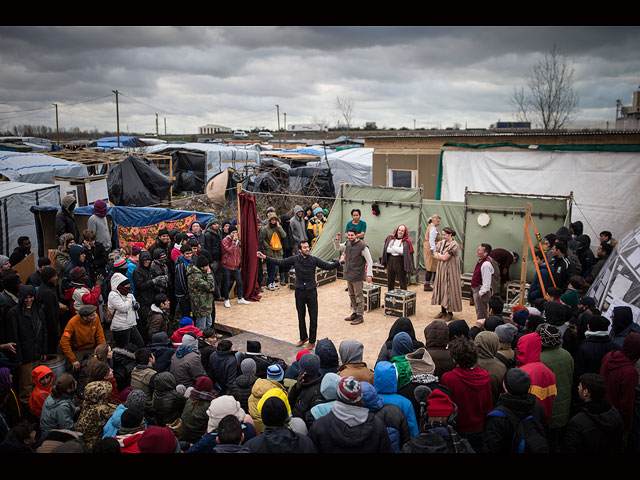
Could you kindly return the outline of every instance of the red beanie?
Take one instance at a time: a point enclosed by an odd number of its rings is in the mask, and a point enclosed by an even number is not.
[[[310,351],[305,349],[298,352],[296,356],[296,361],[298,361],[299,362],[301,357],[306,354],[311,353]]]
[[[455,411],[453,404],[450,398],[439,389],[435,389],[428,397],[428,403],[427,412],[429,417],[447,417]]]
[[[140,437],[138,444],[141,453],[174,453],[176,449],[176,438],[172,430],[166,427],[149,426]]]

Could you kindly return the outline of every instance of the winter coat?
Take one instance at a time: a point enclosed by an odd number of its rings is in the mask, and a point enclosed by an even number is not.
[[[544,297],[540,281],[536,272],[530,284],[528,292],[528,300],[530,304],[533,304],[534,300]],[[542,284],[544,287],[546,292],[548,288],[553,286],[550,274],[546,264],[543,263],[539,265],[540,273],[542,280]]]
[[[292,249],[297,250],[298,246],[300,242],[308,241],[306,230],[306,223],[304,219],[304,215],[299,218],[296,213],[300,211],[303,212],[302,208],[298,204],[294,208],[293,215],[289,221],[289,225],[291,241],[291,245]]]
[[[170,339],[175,349],[181,345],[184,335],[188,333],[193,333],[199,339],[202,335],[202,331],[193,325],[186,325],[178,329],[172,334]]]
[[[561,448],[561,453],[593,454],[598,455],[623,453],[624,424],[619,412],[606,399],[599,402],[587,402],[582,404],[579,412],[570,419],[565,431]]]
[[[600,335],[594,335],[590,334],[585,336],[585,340],[578,345],[575,356],[574,373],[574,378],[573,382],[577,387],[580,376],[585,373],[595,373],[599,374],[603,357],[609,352],[615,350],[619,350],[619,348],[610,338],[605,331]]]
[[[168,333],[170,326],[170,321],[168,315],[164,312],[158,307],[152,303],[150,311],[147,317],[147,337],[152,338],[156,333],[163,332]]]
[[[187,268],[186,275],[190,302],[192,314],[194,318],[204,317],[212,313],[214,299],[215,283],[214,277],[211,273],[207,273],[199,268],[194,263]]]
[[[565,426],[568,422],[571,408],[572,389],[573,385],[574,360],[570,353],[558,346],[553,348],[543,348],[541,355],[541,361],[556,375],[556,383],[557,393],[553,407],[552,414],[549,423],[549,428],[553,429]]]
[[[49,432],[56,429],[75,430],[75,422],[76,414],[80,411],[80,407],[75,407],[74,394],[72,393],[59,397],[49,395],[43,403],[40,419],[41,438],[45,438]]]
[[[137,325],[137,316],[134,307],[136,300],[131,292],[125,296],[117,290],[117,286],[127,279],[123,274],[116,272],[111,278],[111,291],[108,297],[108,308],[113,312],[111,325],[110,327],[112,331],[122,331],[130,329]]]
[[[278,224],[272,225],[270,221],[261,229],[259,233],[260,250],[266,255],[273,258],[282,259],[283,257],[285,239],[287,235],[282,226]],[[279,239],[281,246],[280,250],[272,250],[270,242],[274,233]],[[268,219],[275,218],[279,218],[274,214],[270,214]]]
[[[65,195],[61,200],[61,209],[57,212],[55,221],[56,233],[58,237],[66,233],[72,233],[77,244],[80,242],[80,238],[72,206],[75,206],[76,200],[73,195]]]
[[[492,396],[490,373],[478,366],[468,369],[457,366],[452,370],[445,373],[441,379],[442,384],[450,390],[452,401],[458,405],[458,417],[457,430],[462,433],[481,432],[484,428],[484,420],[486,416],[492,409],[494,404]]]
[[[393,449],[385,426],[382,420],[369,412],[364,423],[353,422],[349,424],[339,418],[333,411],[315,421],[309,431],[308,436],[314,443],[319,453],[393,453]],[[352,405],[345,405],[349,410],[366,409]]]
[[[138,265],[133,272],[132,292],[135,291],[134,297],[140,304],[140,305],[149,307],[154,301],[155,293],[153,272],[151,270],[151,266],[145,267],[143,262],[146,260],[152,260],[151,255],[148,251],[144,250],[139,254],[139,261]]]
[[[240,265],[240,248],[239,243],[234,242],[228,234],[221,242],[222,248],[222,258],[221,263],[223,267],[229,270],[237,270]]]
[[[258,404],[264,395],[270,390],[274,388],[277,388],[281,390],[286,394],[285,388],[281,383],[270,380],[258,378],[255,382],[251,391],[251,395],[248,400],[248,412],[253,420],[256,434],[258,435],[262,433],[264,429],[264,425],[262,421],[261,415],[258,409]]]
[[[211,392],[201,392],[193,390],[190,397],[187,400],[181,415],[182,421],[182,440],[192,443],[198,442],[207,432],[207,427],[209,419],[207,411],[210,406],[211,402],[215,397]]]
[[[220,262],[222,257],[222,239],[220,231],[215,232],[209,228],[205,231],[205,243],[204,247],[210,255],[211,260],[214,261]]]
[[[113,365],[113,376],[116,380],[118,390],[121,391],[130,386],[131,382],[131,374],[137,365],[135,358],[135,353],[129,351],[123,348],[114,347],[112,351],[113,353],[112,357]]]
[[[294,385],[291,389],[288,396],[289,402],[292,408],[291,416],[303,419],[308,427],[313,423],[314,418],[310,411],[315,405],[326,402],[321,390],[322,375],[317,376],[317,377],[303,381],[299,391]]]
[[[604,378],[607,384],[607,389],[605,397],[619,412],[623,420],[625,433],[630,432],[634,419],[634,408],[635,390],[638,384],[639,375],[633,363],[622,351],[616,350],[608,353],[603,357],[602,364],[599,374]]]
[[[32,375],[34,388],[31,393],[29,401],[29,408],[33,414],[40,418],[43,404],[46,399],[51,393],[51,386],[53,382],[53,372],[48,366],[40,365],[33,369],[31,373]],[[47,375],[52,375],[48,386],[43,385],[42,380]]]
[[[540,336],[536,333],[532,333],[521,336],[518,341],[517,346],[517,367],[525,371],[529,376],[531,380],[531,385],[528,391],[535,395],[544,408],[548,422],[550,421],[553,409],[554,402],[557,394],[556,377],[554,373],[545,365],[541,361],[541,354],[542,346]]]
[[[28,363],[41,360],[39,359],[47,353],[47,333],[44,312],[35,298],[30,308],[27,308],[24,303],[25,296],[36,296],[35,288],[31,286],[23,286],[19,288],[18,299],[18,304],[12,308],[7,312],[5,322],[10,324],[10,332],[13,332],[13,337],[10,341],[15,342],[16,360],[19,363]]]
[[[397,393],[397,374],[395,366],[391,363],[386,361],[382,361],[375,366],[374,375],[374,386],[379,395],[384,401],[385,404],[390,404],[397,405],[402,411],[406,418],[411,436],[416,436],[419,432],[417,419],[415,414],[415,410],[410,400],[403,396]]]
[[[488,415],[485,420],[484,438],[482,452],[485,453],[503,453],[507,454],[512,453],[514,432],[512,424],[508,417],[497,415]],[[496,403],[496,408],[500,408],[508,411],[515,416],[518,420],[522,420],[531,414],[543,427],[546,425],[546,416],[543,408],[534,395],[529,393],[522,396],[518,396],[506,393],[500,395]]]
[[[174,287],[175,295],[178,297],[188,297],[189,293],[187,279],[187,275],[186,277],[188,267],[193,263],[186,260],[184,256],[181,255],[176,258],[175,263]]]
[[[414,351],[425,346],[422,342],[416,339],[415,331],[412,323],[410,319],[406,317],[399,317],[390,328],[388,336],[379,353],[376,363],[382,361],[390,361],[392,356],[391,353],[393,339],[397,333],[404,332],[408,334],[412,341]]]
[[[408,423],[404,414],[400,408],[396,405],[384,403],[384,399],[378,394],[372,384],[365,382],[362,386],[363,394],[362,401],[365,407],[378,418],[382,420],[385,425],[395,452],[399,452],[402,447],[411,437]]]
[[[163,427],[173,422],[180,417],[186,401],[185,397],[176,390],[177,385],[175,377],[169,372],[161,372],[155,378],[155,389],[153,394],[152,407],[155,413],[156,425]]]
[[[149,409],[152,407],[152,398],[154,387],[154,377],[158,373],[153,367],[146,365],[138,365],[131,371],[130,380],[130,387],[135,390],[140,390],[144,392],[146,396],[146,408]]]
[[[96,442],[102,438],[103,432],[103,428],[117,407],[112,404],[108,403],[112,388],[110,383],[102,381],[96,381],[90,383],[85,387],[83,404],[78,421],[75,429],[83,434],[83,439],[89,451],[93,450]]]
[[[182,384],[187,388],[196,386],[195,385],[197,378],[207,375],[202,365],[199,352],[195,350],[196,351],[188,350],[186,346],[182,346],[177,349],[171,360],[170,372],[173,374],[176,380],[177,384]]]
[[[235,381],[230,387],[228,391],[228,394],[232,395],[240,404],[242,408],[245,412],[249,412],[249,406],[248,401],[251,396],[252,389],[255,383],[258,379],[258,377],[253,375],[248,375],[242,374],[237,377]]]
[[[496,332],[483,331],[479,333],[474,340],[478,349],[478,366],[489,372],[491,381],[493,400],[497,400],[499,396],[504,390],[502,385],[507,369],[503,362],[496,358],[495,355],[497,353],[499,342]]]
[[[429,353],[435,365],[434,375],[441,379],[443,374],[454,369],[456,365],[451,356],[450,352],[447,348],[449,341],[449,330],[447,325],[444,321],[435,320],[425,327],[424,332],[427,352]]]
[[[65,292],[72,287],[70,274],[73,269],[77,267],[84,267],[88,279],[87,286],[92,287],[93,285],[90,279],[90,268],[86,260],[86,248],[81,244],[75,244],[70,246],[69,251],[69,261],[62,276],[59,278],[62,292]],[[85,262],[80,262],[80,256],[85,252]]]
[[[208,375],[214,383],[220,386],[222,395],[226,394],[226,390],[235,382],[239,372],[237,361],[233,350],[225,351],[216,350],[209,358],[209,366]]]
[[[154,366],[155,370],[159,372],[165,372],[169,371],[171,360],[175,352],[175,350],[166,332],[158,332],[151,337],[151,342],[149,346],[156,360]]]
[[[106,343],[105,337],[100,323],[97,318],[88,324],[79,314],[72,317],[67,324],[60,338],[60,349],[69,362],[73,363],[77,360],[73,351],[76,350],[88,350],[96,347],[97,345]]]

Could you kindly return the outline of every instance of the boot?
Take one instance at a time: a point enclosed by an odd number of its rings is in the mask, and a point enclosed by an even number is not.
[[[449,322],[453,320],[453,313],[451,312],[449,312],[445,315],[444,320],[445,322]]]
[[[426,282],[425,281],[424,287],[424,291],[433,291],[433,288],[430,283]]]
[[[344,320],[346,321],[350,321],[350,322],[355,320],[357,316],[357,313],[353,312],[350,316],[345,318]]]
[[[439,319],[443,318],[447,315],[446,311],[441,311],[440,313],[435,316],[434,315],[434,319]]]
[[[351,323],[351,325],[357,325],[363,323],[364,321],[363,315],[357,315],[357,313],[355,318]]]
[[[302,339],[298,342],[297,342],[295,346],[298,347],[302,347],[308,340],[308,338],[303,339],[302,341]]]

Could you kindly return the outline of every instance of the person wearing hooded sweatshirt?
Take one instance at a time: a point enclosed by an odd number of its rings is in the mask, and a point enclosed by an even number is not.
[[[387,430],[394,452],[398,453],[402,447],[411,438],[408,422],[402,410],[396,405],[388,403],[385,404],[384,400],[378,393],[373,385],[367,382],[360,382],[363,394],[362,400],[366,408],[378,418],[382,420]],[[333,395],[337,395],[336,391]]]
[[[337,395],[337,387],[339,382],[342,377],[338,374],[329,372],[325,374],[322,378],[320,389],[325,401],[312,407],[310,411],[314,421],[330,412]]]
[[[490,373],[477,365],[478,357],[478,351],[476,345],[470,340],[463,337],[457,337],[450,341],[449,348],[456,365],[453,370],[444,374],[441,383],[450,390],[452,400],[459,406],[457,429],[459,433],[469,441],[474,450],[478,451],[484,428],[484,418],[493,407]]]
[[[6,322],[10,325],[9,330],[14,335],[8,340],[15,343],[16,359],[18,366],[19,399],[24,403],[28,403],[33,387],[32,370],[42,361],[46,358],[47,348],[47,337],[45,317],[41,307],[35,299],[36,294],[34,286],[21,286],[18,293],[18,303],[7,312]]]
[[[640,333],[640,327],[633,319],[633,314],[631,308],[627,306],[614,307],[611,317],[612,327],[610,333],[611,338],[616,345],[621,349],[626,336],[630,333]]]
[[[210,268],[208,258],[201,255],[196,258],[195,264],[191,264],[187,269],[186,273],[189,296],[192,314],[195,320],[195,324],[201,331],[211,327],[214,323],[215,309],[214,301],[215,291],[215,280]]]
[[[268,368],[267,379],[258,378],[255,382],[251,391],[251,395],[247,401],[249,409],[248,412],[252,419],[256,434],[258,435],[262,433],[264,429],[264,425],[262,421],[261,415],[258,409],[258,405],[265,394],[272,389],[276,388],[282,391],[286,397],[287,391],[282,382],[284,378],[284,372],[279,365],[274,365]]]
[[[289,226],[291,235],[291,242],[294,254],[299,254],[299,244],[302,242],[308,241],[306,230],[306,223],[304,217],[304,211],[299,205],[295,205],[292,217],[289,222]]]
[[[59,297],[57,284],[58,280],[58,275],[54,268],[50,267],[44,267],[41,272],[42,278],[42,283],[36,293],[36,299],[43,309],[47,331],[48,341],[47,353],[53,354],[57,352],[57,347],[60,335],[60,327],[59,320],[61,305]]]
[[[419,430],[414,408],[411,401],[398,393],[398,373],[394,364],[386,361],[381,361],[376,364],[374,372],[374,386],[379,395],[383,399],[385,404],[390,404],[397,405],[402,411],[407,421],[409,427],[410,435],[414,436],[418,434]]]
[[[197,347],[197,339],[191,334],[187,334],[183,336],[181,345],[177,348],[175,353],[171,360],[170,372],[174,375],[177,383],[185,386],[185,388],[194,387],[198,378],[207,375],[202,365],[199,351]]]
[[[29,406],[32,413],[40,420],[43,404],[51,392],[51,387],[54,375],[52,370],[43,364],[33,369],[32,374],[34,389],[33,389],[29,399]]]
[[[152,252],[150,252],[153,258],[150,268],[152,276],[152,278],[161,277],[166,277],[166,281],[163,281],[154,283],[154,291],[155,295],[161,294],[168,295],[173,286],[169,272],[169,268],[167,262],[168,257],[165,250],[162,248],[157,248]]]
[[[112,386],[109,382],[101,381],[89,382],[85,388],[84,395],[84,399],[76,427],[77,431],[81,432],[88,450],[92,450],[96,442],[102,438],[103,428],[116,409],[115,405],[108,402],[112,391]]]
[[[542,344],[541,361],[555,374],[557,391],[549,424],[550,441],[552,452],[558,452],[560,448],[560,440],[564,432],[565,427],[569,420],[573,387],[574,365],[574,360],[570,353],[561,347],[562,341],[561,333],[555,326],[545,323],[536,327],[536,333],[540,335]]]
[[[342,377],[347,376],[354,376],[357,380],[361,382],[365,381],[373,385],[374,373],[363,360],[363,354],[364,346],[359,340],[343,340],[339,346],[339,353],[341,364],[338,369],[337,374]]]
[[[70,283],[69,287],[65,291],[65,298],[69,303],[70,311],[73,316],[82,305],[92,305],[98,307],[101,295],[101,290],[103,282],[103,276],[97,276],[96,283],[93,287],[89,287],[90,279],[84,267],[75,267],[71,272],[69,277]]]
[[[311,244],[311,247],[315,246],[316,241],[322,232],[324,227],[326,223],[326,218],[324,215],[321,207],[316,207],[313,211],[313,217],[308,221],[307,226],[307,236],[308,240]]]
[[[414,352],[413,347],[412,340],[406,332],[399,332],[394,337],[392,344],[391,357],[390,362],[394,364],[398,373],[398,391],[410,382],[412,374],[410,365],[406,355]]]
[[[139,262],[132,275],[133,281],[133,286],[132,291],[136,300],[140,306],[138,312],[138,321],[141,332],[146,332],[147,318],[155,298],[155,286],[160,284],[164,285],[168,283],[168,275],[155,276],[151,270],[152,256],[147,250],[142,250],[139,255]]]
[[[202,436],[206,434],[209,418],[207,411],[210,405],[211,401],[217,397],[212,381],[207,376],[202,376],[196,380],[194,388],[191,390],[181,415],[182,421],[182,440],[192,443],[199,441]]]
[[[262,228],[259,233],[260,251],[269,257],[280,260],[284,257],[284,250],[283,246],[286,237],[286,233],[280,224],[280,220],[278,216],[274,211],[268,214],[268,224]],[[276,278],[279,268],[275,263],[267,262],[267,274],[268,278],[267,283],[269,290],[274,290],[278,288]]]
[[[64,373],[56,378],[49,394],[42,405],[40,420],[41,438],[45,439],[50,431],[62,429],[65,430],[75,430],[75,420],[81,409],[75,405],[74,397],[74,393],[76,389],[76,381],[70,373]]]
[[[331,372],[336,373],[339,367],[339,356],[334,344],[330,339],[326,338],[318,341],[315,349],[315,353],[320,359],[320,367],[319,371],[321,375]]]
[[[58,274],[62,280],[68,264],[70,260],[70,250],[71,246],[75,244],[75,239],[72,234],[64,234],[58,238],[58,247],[56,250],[54,258],[55,260],[55,267]]]
[[[171,360],[175,352],[175,348],[172,343],[167,333],[163,331],[155,333],[151,338],[151,341],[149,347],[154,356],[155,360],[154,367],[156,371],[161,372],[169,371]]]
[[[406,290],[410,276],[414,271],[414,249],[412,245],[406,225],[401,224],[396,229],[393,234],[386,237],[383,248],[382,257],[382,264],[387,270],[387,286],[388,290],[394,290],[396,277],[400,284],[400,289]]]
[[[478,350],[478,366],[489,372],[491,381],[492,395],[495,402],[503,391],[502,382],[507,370],[506,366],[495,356],[498,350],[499,342],[498,335],[494,332],[484,331],[479,333],[474,340]]]
[[[303,419],[309,428],[313,421],[313,417],[310,412],[311,408],[317,404],[324,402],[324,397],[321,392],[321,387],[322,375],[320,371],[321,361],[319,356],[315,354],[309,354],[302,356],[299,363],[300,371],[296,384],[290,389],[288,397],[289,401],[292,406],[292,416]]]
[[[439,320],[434,320],[424,328],[425,343],[426,349],[433,361],[435,365],[434,375],[441,379],[443,374],[454,369],[456,365],[452,357],[450,351],[447,347],[449,342],[449,329],[445,321]]]
[[[236,357],[236,351],[232,349],[233,345],[230,340],[224,339],[217,342],[216,349],[209,358],[209,364],[208,375],[217,386],[222,394],[227,394],[227,389],[233,385],[238,375],[238,365]]]
[[[74,210],[77,202],[75,197],[69,194],[64,196],[61,200],[61,209],[57,212],[55,221],[56,235],[59,237],[64,234],[69,233],[73,235],[76,243],[80,242],[79,232],[74,214]]]
[[[89,272],[89,267],[86,261],[86,248],[81,244],[74,244],[69,247],[69,261],[61,278],[61,292],[64,293],[66,298],[68,289],[72,288],[71,272],[77,267],[82,267],[87,272]],[[93,285],[88,278],[87,285],[91,287]]]
[[[115,272],[111,279],[111,291],[108,298],[108,307],[113,314],[110,327],[116,346],[123,347],[131,341],[140,347],[145,345],[137,328],[136,301],[130,289],[130,281],[123,274]]]
[[[554,404],[557,393],[556,376],[541,360],[542,343],[540,335],[534,332],[524,335],[518,340],[517,347],[517,367],[525,371],[530,376],[531,384],[529,391],[535,395],[544,408],[548,424],[551,418]]]
[[[253,358],[244,358],[240,364],[240,373],[229,389],[229,394],[233,396],[240,402],[241,406],[245,412],[249,412],[249,406],[248,401],[251,396],[252,389],[259,377],[256,376],[257,365]]]
[[[381,419],[372,414],[362,401],[363,394],[361,384],[353,377],[342,377],[337,388],[337,398],[333,404],[331,412],[315,421],[308,433],[309,438],[314,442],[319,453],[393,453],[393,448],[386,427]]]
[[[176,380],[173,374],[169,372],[163,372],[157,374],[155,378],[152,402],[152,408],[155,414],[155,420],[157,425],[163,427],[173,422],[180,417],[186,401],[185,396],[176,390],[177,384]]]
[[[390,361],[392,355],[391,354],[393,340],[397,333],[402,332],[406,332],[412,340],[413,347],[413,351],[425,346],[422,342],[416,339],[415,331],[411,320],[407,317],[400,317],[394,322],[390,328],[388,336],[379,353],[376,363],[382,361]]]
[[[625,442],[632,429],[634,418],[634,410],[635,394],[639,378],[639,374],[635,367],[635,363],[640,359],[640,334],[632,332],[625,337],[621,350],[615,350],[608,353],[603,357],[600,375],[605,379],[607,386],[607,392],[605,398],[620,412],[624,424]]]
[[[260,401],[258,405],[258,410],[265,426],[263,433],[246,442],[246,447],[253,453],[317,453],[314,443],[308,436],[294,431],[289,424],[291,411],[286,395],[280,389],[276,388],[267,392]]]

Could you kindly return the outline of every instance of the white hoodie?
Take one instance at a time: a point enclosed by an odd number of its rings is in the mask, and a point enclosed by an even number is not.
[[[117,289],[118,285],[127,280],[127,277],[120,273],[116,272],[111,278],[111,290],[108,297],[108,307],[113,314],[110,331],[122,331],[127,330],[137,325],[137,317],[134,309],[135,299],[131,293],[125,296],[120,293]]]

